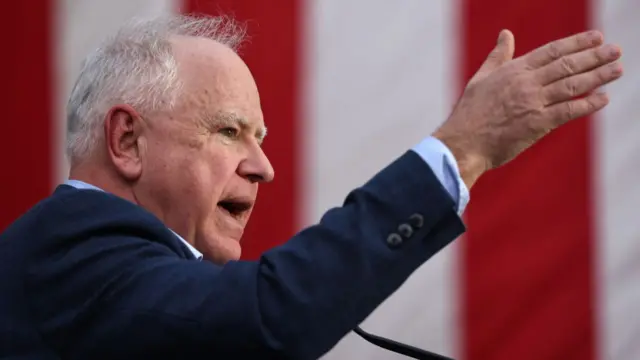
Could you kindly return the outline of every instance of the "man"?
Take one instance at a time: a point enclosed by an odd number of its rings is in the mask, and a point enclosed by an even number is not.
[[[508,162],[547,133],[570,120],[593,113],[608,104],[607,96],[589,92],[621,76],[620,48],[604,44],[600,32],[588,32],[553,42],[514,60],[514,35],[503,30],[496,46],[467,87],[451,115],[436,132],[397,159],[347,196],[344,204],[327,212],[318,224],[304,230],[254,262],[240,261],[240,238],[257,196],[258,184],[271,181],[275,173],[260,146],[266,134],[257,88],[247,67],[234,52],[243,32],[226,19],[177,17],[128,24],[88,58],[71,95],[68,108],[68,153],[71,163],[70,180],[11,225],[0,237],[0,355],[5,357],[83,359],[194,358],[279,358],[314,359],[324,354],[398,288],[411,273],[465,230],[460,217],[467,201],[468,190],[484,172]]]

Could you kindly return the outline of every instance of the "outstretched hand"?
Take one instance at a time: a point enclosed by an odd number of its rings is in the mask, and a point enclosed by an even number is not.
[[[603,35],[596,31],[585,32],[549,43],[513,60],[515,45],[514,35],[509,31],[504,29],[499,36],[497,45],[467,85],[464,92],[447,121],[433,135],[446,144],[455,156],[465,183],[470,188],[480,175],[488,170],[505,164],[551,131],[573,119],[592,114],[607,105],[609,100],[605,93],[591,93],[597,88],[619,78],[622,74],[622,67],[617,61],[621,55],[621,49],[614,45],[603,45]]]

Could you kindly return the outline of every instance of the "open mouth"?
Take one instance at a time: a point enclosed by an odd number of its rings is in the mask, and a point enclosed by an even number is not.
[[[244,219],[249,210],[252,208],[253,202],[248,200],[238,199],[227,199],[221,201],[217,203],[218,208],[227,213],[234,218],[239,219]]]

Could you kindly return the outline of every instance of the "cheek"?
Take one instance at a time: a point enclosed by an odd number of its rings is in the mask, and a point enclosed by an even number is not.
[[[208,202],[207,206],[211,209],[215,209],[215,206],[236,175],[236,168],[233,157],[222,152],[217,154],[199,158],[197,161],[190,159],[190,167],[189,172],[192,177],[191,186],[196,189],[200,198]]]
[[[202,176],[207,178],[206,180],[211,191],[216,191],[214,192],[221,196],[223,191],[236,175],[236,170],[237,166],[234,162],[233,156],[226,154],[219,154],[216,156],[212,156],[206,164],[202,166]]]
[[[197,222],[208,222],[215,213],[216,205],[226,189],[236,176],[236,171],[239,158],[229,147],[218,144],[198,148],[177,144],[168,147],[165,143],[165,148],[158,148],[148,154],[150,175],[154,183],[161,186],[155,186],[156,190],[160,192],[157,196],[167,199],[173,211],[179,210]]]
[[[147,181],[151,182],[158,198],[164,198],[169,201],[173,211],[180,210],[193,216],[197,212],[201,213],[210,207],[214,197],[219,196],[221,190],[220,181],[215,178],[216,164],[206,157],[202,152],[187,148],[176,146],[149,154],[146,166],[146,173]]]

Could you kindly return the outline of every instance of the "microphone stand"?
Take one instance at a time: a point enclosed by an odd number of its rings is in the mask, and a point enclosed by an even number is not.
[[[405,344],[400,343],[386,338],[371,334],[366,332],[358,326],[354,329],[354,332],[370,343],[385,349],[411,358],[423,360],[455,360],[453,359]]]

